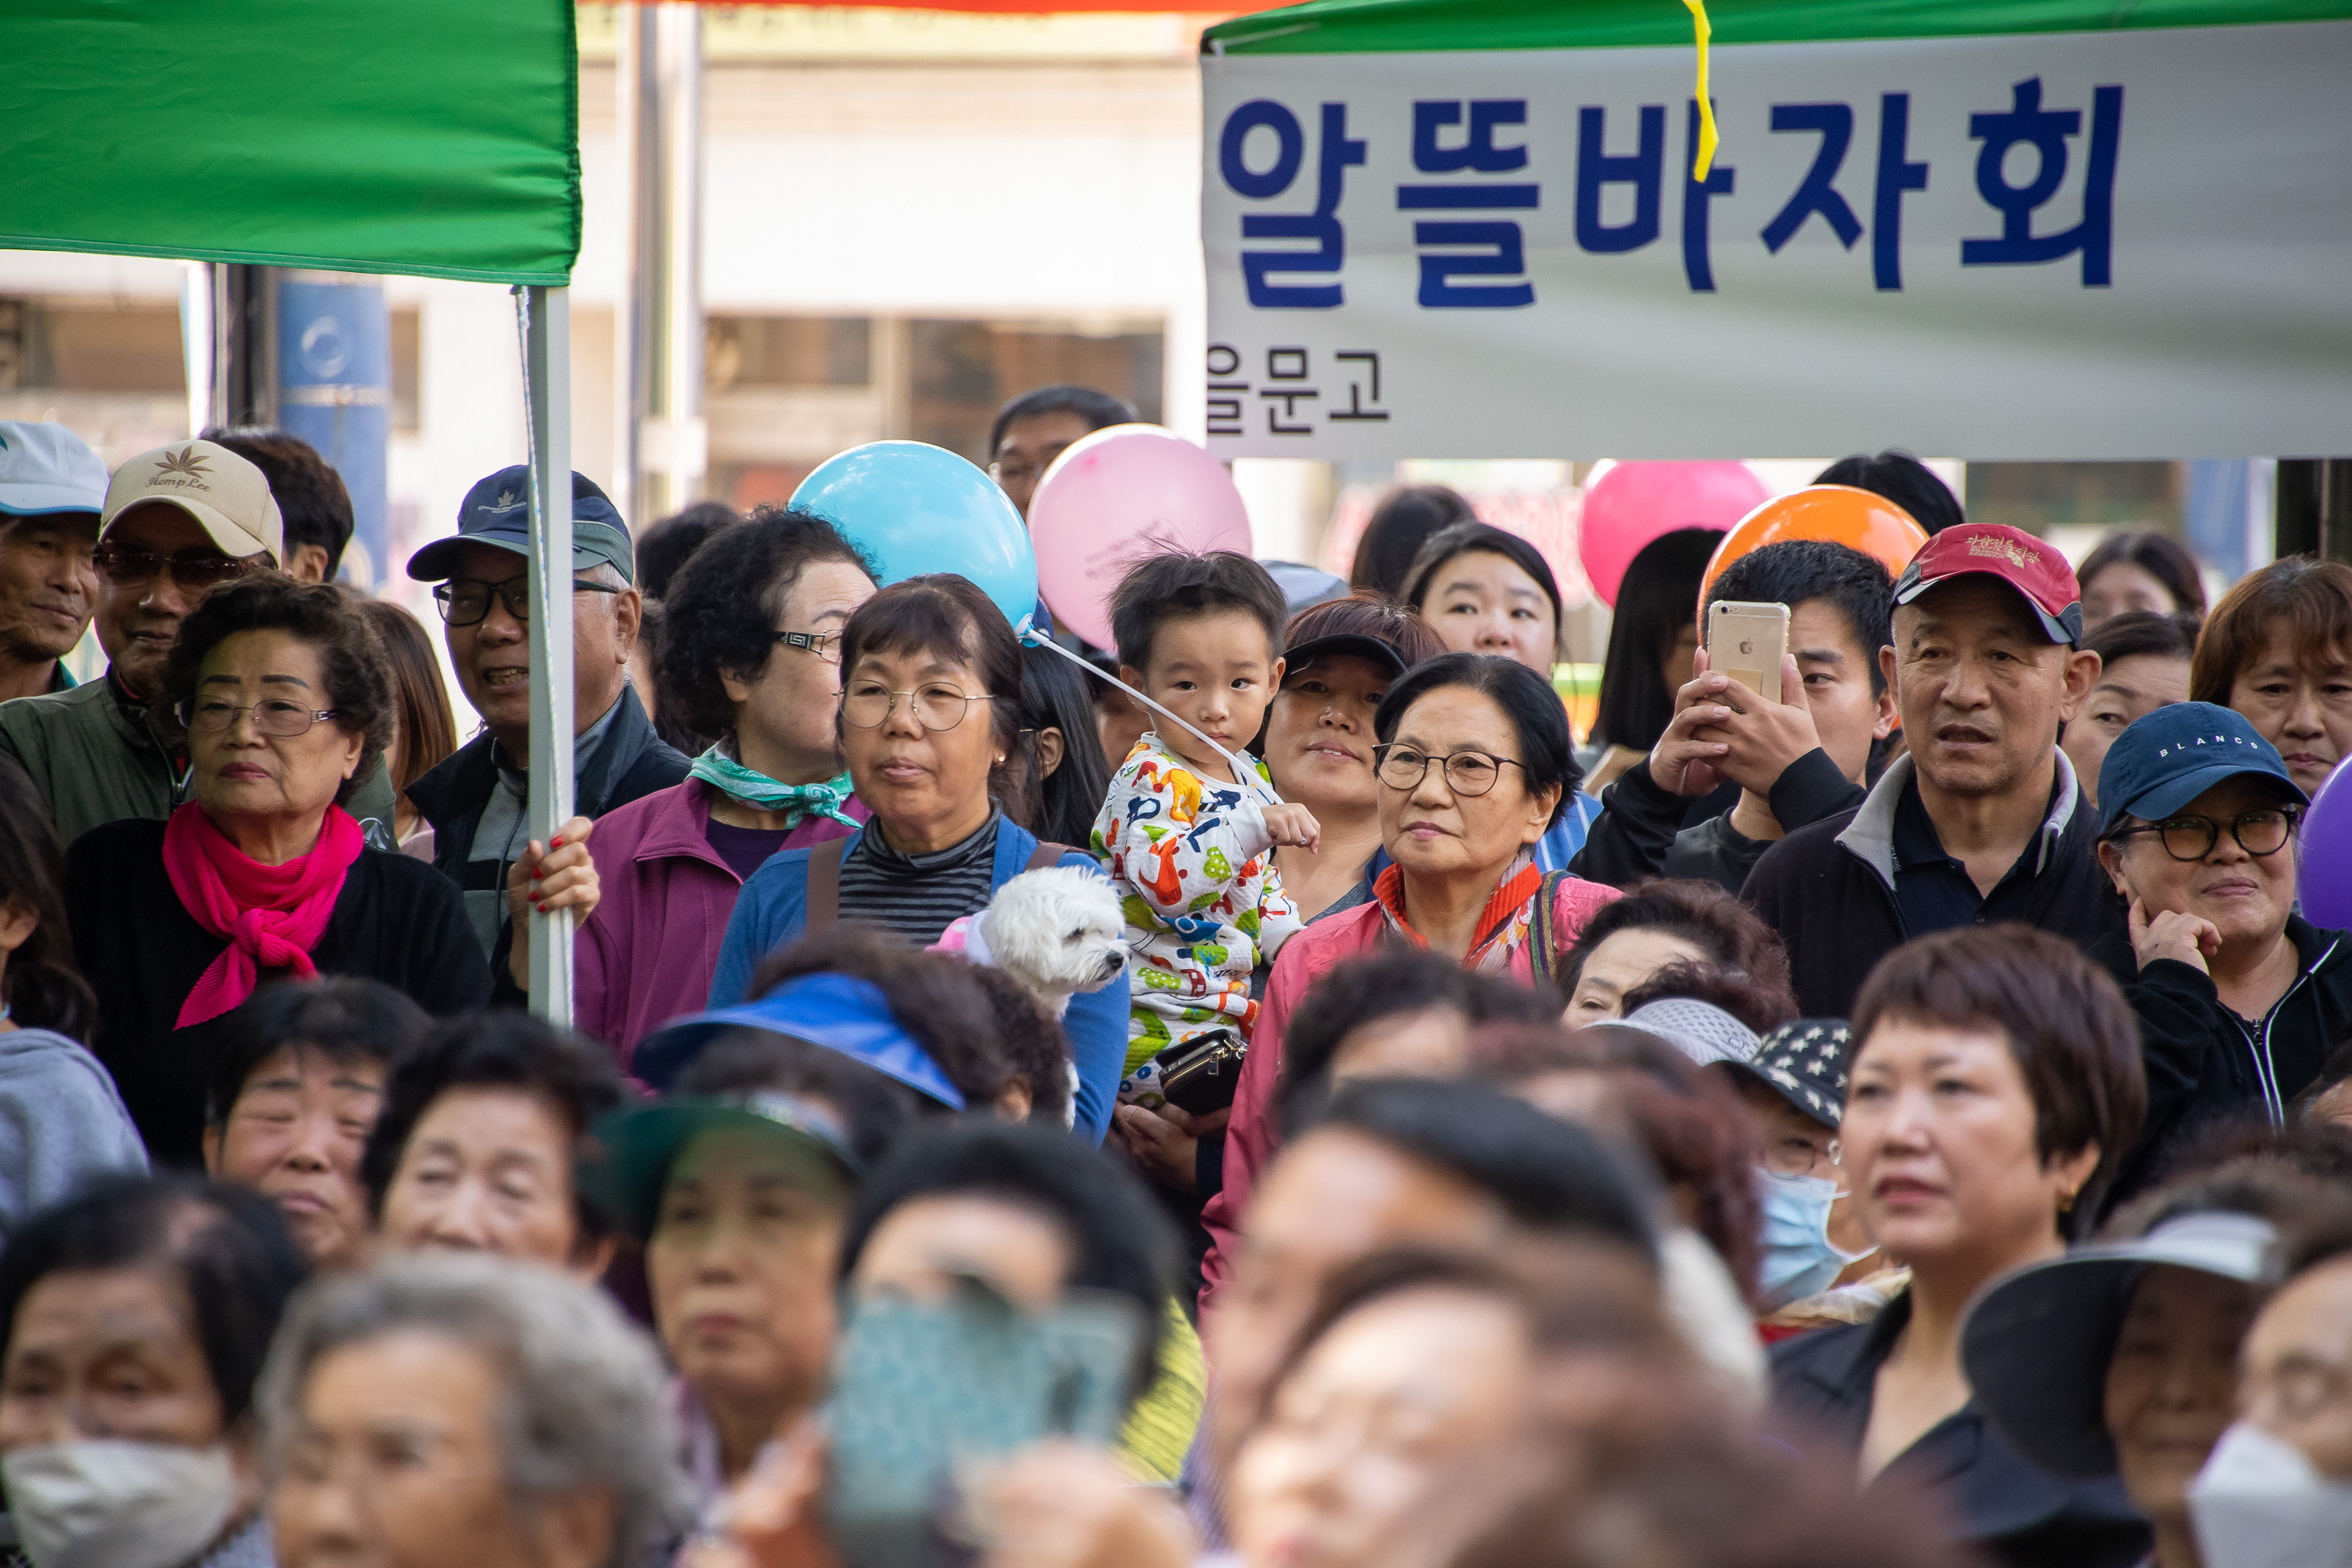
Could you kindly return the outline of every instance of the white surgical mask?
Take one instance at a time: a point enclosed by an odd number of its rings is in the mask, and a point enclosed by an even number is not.
[[[148,1442],[98,1439],[22,1449],[0,1458],[0,1470],[22,1549],[37,1568],[175,1568],[196,1560],[217,1541],[238,1504],[237,1481],[227,1448],[221,1443],[201,1447]]]
[[[1834,1181],[1827,1178],[1783,1174],[1759,1166],[1757,1192],[1760,1209],[1759,1284],[1767,1312],[1826,1290],[1844,1268],[1865,1253],[1848,1254],[1832,1245],[1825,1233],[1832,1205],[1838,1194]]]
[[[2227,1428],[2189,1490],[2189,1510],[2206,1568],[2346,1568],[2352,1563],[2352,1485],[2322,1477],[2299,1448],[2254,1426],[2241,1422]]]

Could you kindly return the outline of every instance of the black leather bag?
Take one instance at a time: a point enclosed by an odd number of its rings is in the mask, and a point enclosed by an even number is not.
[[[1156,1088],[1165,1100],[1195,1116],[1229,1107],[1234,1100],[1247,1047],[1236,1029],[1222,1026],[1164,1048],[1152,1058],[1158,1069]]]

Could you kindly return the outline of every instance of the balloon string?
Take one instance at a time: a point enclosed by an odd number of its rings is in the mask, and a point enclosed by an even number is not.
[[[1265,778],[1185,720],[1132,687],[1058,644],[1034,627],[1030,617],[1024,616],[1019,634],[1021,640],[1029,646],[1045,648],[1073,662],[1088,674],[1109,683],[1153,711],[1176,723],[1205,743],[1228,763],[1235,778],[1263,795],[1272,805],[1285,804]]]
[[[1696,59],[1696,100],[1699,115],[1699,133],[1692,179],[1702,184],[1708,178],[1719,142],[1718,132],[1709,92],[1709,47],[1711,29],[1703,0],[1683,0],[1693,17]]]

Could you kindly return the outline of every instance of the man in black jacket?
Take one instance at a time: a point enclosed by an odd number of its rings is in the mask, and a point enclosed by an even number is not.
[[[409,786],[408,799],[436,829],[435,865],[463,889],[468,916],[494,963],[501,954],[506,870],[527,846],[530,698],[527,570],[530,550],[528,468],[516,464],[474,485],[461,509],[458,533],[418,550],[407,564],[412,579],[435,582],[451,660],[465,695],[482,717],[485,731]],[[642,622],[643,602],[634,584],[633,550],[625,521],[597,485],[573,473],[575,811],[588,819],[685,779],[690,761],[661,741],[627,680],[627,662]]]
[[[2292,846],[2296,815],[2308,803],[2277,751],[2240,713],[2211,704],[2190,702],[2162,707],[2129,725],[2106,753],[2099,793],[2105,828],[2098,857],[2127,906],[2127,932],[2110,932],[2090,953],[2117,978],[2138,1020],[2148,1083],[2148,1116],[2107,1200],[2116,1205],[2158,1178],[2169,1153],[2216,1119],[2257,1115],[2280,1128],[2296,1097],[2317,1078],[2331,1047],[2352,1030],[2352,932],[2319,929],[2294,913],[2298,858]]]
[[[2098,674],[2098,657],[2080,650],[2080,592],[2065,558],[2033,537],[2002,525],[1965,524],[1934,537],[1895,584],[1891,647],[1880,650],[1881,666],[1895,690],[1910,751],[1886,770],[1860,806],[1790,833],[1759,859],[1742,895],[1787,941],[1799,1008],[1808,1016],[1843,1016],[1878,958],[1905,941],[1961,925],[2018,919],[2087,945],[2121,924],[2119,910],[2092,852],[2099,827],[2056,741],[2061,723],[2074,716]]]
[[[1765,545],[1728,563],[1706,592],[1706,603],[1783,603],[1790,611],[1780,702],[1767,702],[1707,668],[1707,651],[1697,654],[1695,678],[1677,692],[1675,717],[1650,756],[1622,773],[1602,795],[1606,807],[1570,868],[1579,875],[1622,887],[1643,876],[1713,880],[1737,895],[1758,860],[1784,833],[1861,805],[1874,744],[1890,734],[1896,721],[1894,700],[1878,663],[1878,649],[1887,643],[1891,583],[1885,566],[1865,552],[1828,541],[1793,540]],[[1685,826],[1695,797],[1710,795],[1726,779],[1740,786],[1729,805],[1694,826]]]

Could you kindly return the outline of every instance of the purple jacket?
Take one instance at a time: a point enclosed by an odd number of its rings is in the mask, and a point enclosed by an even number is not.
[[[600,876],[601,898],[575,944],[575,1019],[578,1028],[611,1045],[625,1069],[639,1039],[673,1017],[704,1010],[718,954],[742,884],[707,841],[711,788],[690,778],[606,813],[596,824],[590,846]],[[783,849],[803,847],[848,835],[852,829],[828,817],[806,820],[782,841]],[[863,803],[853,800],[845,809],[861,821],[870,815]]]

